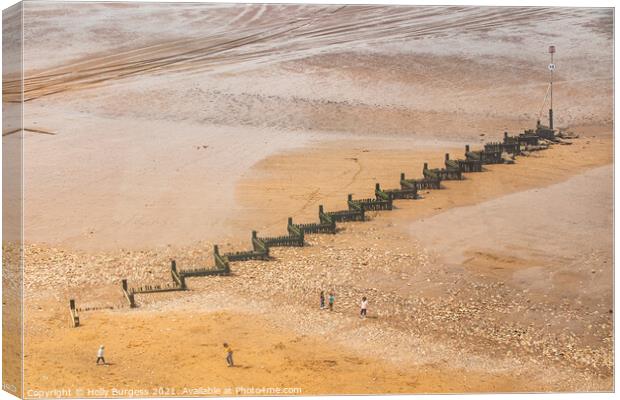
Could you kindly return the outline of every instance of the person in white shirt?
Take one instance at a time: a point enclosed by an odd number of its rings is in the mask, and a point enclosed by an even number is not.
[[[97,360],[96,362],[98,366],[99,364],[99,362],[102,361],[105,366],[106,363],[104,357],[104,346],[102,345],[101,344],[97,353]]]
[[[366,297],[363,297],[360,306],[360,318],[366,318],[367,314],[368,301]]]

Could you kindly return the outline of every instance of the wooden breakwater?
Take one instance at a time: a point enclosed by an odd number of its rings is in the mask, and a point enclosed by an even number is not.
[[[548,140],[537,135],[535,131],[530,130],[516,136],[510,136],[504,132],[503,141],[486,143],[481,150],[472,151],[469,145],[465,146],[464,158],[452,159],[446,154],[443,168],[429,168],[428,163],[424,164],[421,178],[407,179],[404,172],[400,176],[400,188],[390,189],[382,189],[380,183],[375,184],[374,197],[354,199],[352,194],[347,195],[346,209],[325,212],[323,205],[319,205],[318,222],[294,223],[292,217],[288,218],[285,235],[277,236],[259,236],[257,231],[251,231],[251,250],[231,252],[220,255],[218,245],[213,246],[213,266],[178,269],[175,260],[171,260],[170,271],[171,281],[159,284],[146,284],[131,286],[125,278],[121,282],[122,293],[129,307],[137,307],[136,296],[144,294],[152,294],[188,290],[186,278],[230,275],[231,271],[230,263],[251,260],[262,260],[267,261],[271,259],[270,249],[274,247],[288,246],[303,247],[306,234],[337,234],[337,223],[346,222],[365,221],[367,211],[391,211],[395,200],[418,200],[420,190],[438,190],[442,188],[441,182],[449,180],[459,181],[465,179],[464,174],[482,172],[483,165],[508,163],[505,154],[513,158],[530,151],[536,151],[548,148]],[[70,300],[70,313],[72,326],[79,326],[80,322],[74,300]]]

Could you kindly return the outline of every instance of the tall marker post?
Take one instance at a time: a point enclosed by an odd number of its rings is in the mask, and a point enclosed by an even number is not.
[[[555,69],[555,65],[553,61],[553,57],[556,50],[554,45],[550,45],[548,51],[550,54],[550,63],[548,66],[550,73],[550,98],[549,121],[549,128],[553,131],[553,73]]]

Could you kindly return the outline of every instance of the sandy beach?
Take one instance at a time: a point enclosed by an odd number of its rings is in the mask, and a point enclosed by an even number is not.
[[[296,389],[288,394],[324,394],[613,391],[613,22],[611,9],[157,4],[75,4],[25,3],[24,103],[25,261],[25,396],[46,397],[61,388],[72,388],[71,396],[109,396],[114,388],[138,391],[142,396],[205,395],[202,387],[234,391],[215,394],[243,395],[248,388]],[[423,165],[442,167],[445,153],[460,159],[467,143],[474,148],[536,126],[547,84],[548,44],[557,45],[554,99],[556,126],[580,137],[516,159],[514,164],[491,165],[461,181],[444,181],[442,190],[423,190],[418,200],[397,200],[393,211],[368,212],[368,221],[338,224],[337,235],[307,235],[304,248],[273,248],[270,261],[231,262],[232,276],[189,278],[187,291],[136,296],[138,307],[130,310],[119,286],[122,278],[137,286],[170,281],[170,259],[182,268],[212,266],[214,243],[224,252],[249,249],[252,229],[264,235],[285,235],[288,216],[299,222],[316,222],[319,204],[330,210],[346,209],[346,196],[371,197],[376,183],[387,189],[399,187],[399,174],[421,178]],[[80,328],[68,326],[68,299],[82,307]],[[318,308],[320,290],[337,294],[333,312]],[[227,369],[221,344],[231,342],[239,366]],[[2,89],[5,105],[15,100],[16,82],[9,80]],[[97,347],[106,344],[108,366],[95,366]],[[358,318],[361,296],[369,297],[369,318]],[[13,244],[4,242],[5,258]]]

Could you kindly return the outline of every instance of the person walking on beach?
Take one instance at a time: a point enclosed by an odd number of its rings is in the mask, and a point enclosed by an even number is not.
[[[97,353],[97,360],[96,362],[98,366],[99,364],[99,362],[102,361],[104,366],[106,363],[104,357],[104,347],[105,346],[101,345],[100,346]]]
[[[333,308],[335,300],[335,296],[332,291],[331,293],[330,291],[329,298],[329,310],[332,311],[333,311]]]
[[[360,318],[365,319],[367,315],[367,313],[368,301],[366,297],[363,297],[360,306]]]
[[[324,291],[321,291],[320,294],[320,309],[325,309],[325,295]]]
[[[226,353],[226,360],[228,367],[232,367],[234,366],[233,357],[233,352],[232,348],[228,343],[224,342],[223,345],[225,349]]]

